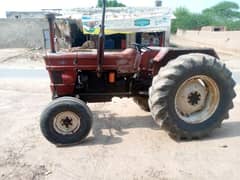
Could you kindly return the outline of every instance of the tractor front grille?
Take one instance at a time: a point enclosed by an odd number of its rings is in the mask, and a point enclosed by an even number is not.
[[[63,81],[62,76],[63,72],[61,71],[53,71],[51,72],[52,78],[52,80],[54,84],[63,84]]]

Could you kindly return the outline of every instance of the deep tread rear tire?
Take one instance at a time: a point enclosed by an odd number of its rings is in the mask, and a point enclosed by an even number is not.
[[[92,114],[90,110],[84,102],[76,98],[70,97],[62,97],[54,100],[45,108],[41,115],[40,122],[40,127],[43,135],[44,135],[47,140],[56,145],[70,145],[78,143],[85,139],[86,137],[89,133],[91,129],[92,125]],[[54,128],[54,119],[59,113],[63,112],[67,112],[68,111],[75,113],[79,118],[80,116],[80,127],[72,134],[61,134],[57,131],[55,126]]]
[[[133,101],[143,110],[147,112],[150,112],[150,109],[148,103],[148,96],[135,96],[134,98],[133,96]]]
[[[150,87],[149,92],[149,101],[148,101],[151,111],[153,119],[161,126],[165,129],[170,132],[170,134],[177,138],[184,139],[191,139],[200,138],[205,136],[212,132],[212,130],[216,128],[221,126],[222,121],[228,117],[229,110],[233,108],[233,104],[232,100],[236,95],[234,91],[235,82],[232,78],[232,74],[221,61],[211,56],[202,54],[197,54],[193,53],[193,54],[184,55],[180,56],[174,60],[170,61],[166,66],[161,68],[159,72],[153,79],[152,87]],[[175,106],[175,99],[176,93],[178,89],[184,81],[196,75],[202,75],[207,76],[215,81],[218,87],[220,94],[220,102],[212,116],[205,121],[197,124],[193,124],[187,123],[181,119],[181,117],[177,114]]]

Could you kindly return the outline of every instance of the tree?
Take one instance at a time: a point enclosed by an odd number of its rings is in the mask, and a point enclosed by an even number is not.
[[[186,21],[184,20],[187,20],[190,15],[190,12],[188,11],[189,10],[183,7],[180,7],[176,9],[174,13],[174,14],[176,18],[177,19],[172,20],[172,32],[175,33],[179,27],[180,30],[181,29],[185,29]]]
[[[211,16],[213,19],[213,25],[221,25],[228,26],[226,27],[230,30],[239,30],[240,28],[240,23],[239,25],[240,19],[239,5],[237,3],[226,1],[224,1],[210,8],[204,10],[203,13],[203,14],[207,16]]]
[[[183,7],[177,8],[174,13],[174,14],[176,18],[172,22],[172,32],[175,33],[179,27],[179,29],[199,29],[203,26],[225,26],[230,30],[240,30],[240,17],[239,6],[237,3],[226,1],[222,2],[221,2],[214,6],[206,9],[202,11],[203,12],[199,14],[190,12],[189,10]]]
[[[176,18],[177,19],[172,20],[172,29],[171,29],[174,34],[176,32],[178,28],[181,29],[198,29],[202,27],[203,26],[207,25],[211,20],[207,17],[204,16],[200,14],[194,13],[192,13],[187,9],[183,7],[180,7],[175,10],[174,14]]]
[[[228,1],[223,1],[212,7],[207,9],[203,10],[203,14],[204,14],[216,17],[218,19],[216,20],[223,19],[230,19],[232,20],[236,18],[240,18],[239,6],[237,3]]]
[[[97,7],[102,7],[103,5],[103,4],[102,0],[98,0]]]
[[[126,5],[122,3],[120,3],[116,0],[106,0],[106,7],[126,7]],[[102,0],[98,0],[97,7],[102,7],[103,5]]]

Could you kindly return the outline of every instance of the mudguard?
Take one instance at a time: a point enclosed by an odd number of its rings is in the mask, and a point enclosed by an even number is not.
[[[216,58],[219,59],[219,57],[215,51],[214,49],[210,48],[178,48],[164,47],[166,48],[161,48],[159,52],[157,54],[153,59],[153,75],[155,76],[158,72],[160,68],[164,66],[170,61],[177,58],[179,56],[192,53],[196,53],[207,54]]]

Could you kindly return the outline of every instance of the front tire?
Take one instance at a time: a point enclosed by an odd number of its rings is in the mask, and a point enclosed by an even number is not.
[[[187,55],[179,56],[178,58],[168,63],[165,67],[161,68],[158,74],[153,79],[152,86],[149,91],[149,104],[154,120],[165,129],[170,132],[170,134],[177,138],[186,139],[200,138],[205,136],[212,132],[213,129],[220,127],[223,120],[228,118],[228,113],[231,108],[233,108],[233,103],[232,101],[235,96],[234,87],[235,83],[231,76],[231,72],[225,67],[225,65],[215,58],[211,56],[202,54],[189,54]]]
[[[52,101],[45,109],[41,114],[40,123],[40,127],[43,134],[47,140],[54,144],[59,145],[66,145],[79,143],[81,141],[88,135],[91,129],[92,123],[92,116],[91,112],[87,106],[84,102],[76,98],[70,97],[62,97]]]

